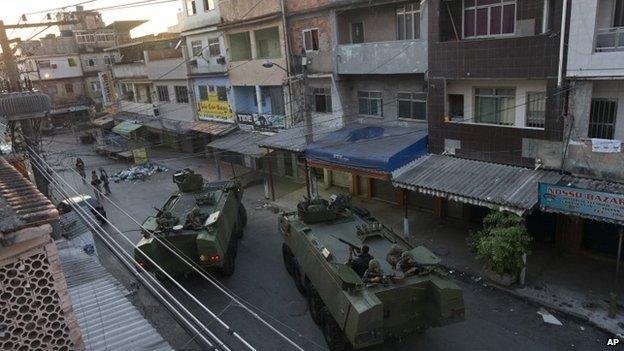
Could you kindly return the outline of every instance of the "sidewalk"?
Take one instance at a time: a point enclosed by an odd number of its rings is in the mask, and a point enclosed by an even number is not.
[[[614,265],[583,257],[563,255],[550,248],[546,248],[536,244],[528,258],[528,267],[525,287],[504,288],[489,284],[516,296],[589,322],[597,327],[613,334],[624,334],[623,283],[619,286],[620,299],[618,315],[612,319],[607,317],[608,301],[614,278]],[[466,243],[470,227],[465,223],[457,220],[449,219],[441,223],[430,213],[409,208],[410,235],[408,239],[413,245],[423,245],[440,257],[448,268],[473,277],[474,282],[482,281],[483,264],[475,260]],[[396,205],[380,201],[355,198],[353,204],[369,210],[372,215],[399,234],[403,234],[403,208]],[[275,205],[286,211],[293,210],[306,193],[305,186],[277,198]],[[326,198],[333,193],[349,193],[344,188],[318,189],[321,197]],[[275,188],[280,188],[283,180],[279,180]]]

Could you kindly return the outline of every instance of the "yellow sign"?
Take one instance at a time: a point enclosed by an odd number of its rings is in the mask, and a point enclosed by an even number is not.
[[[208,93],[208,100],[198,101],[198,114],[204,116],[208,117],[212,117],[222,119],[233,119],[233,114],[230,107],[229,103],[226,101],[219,101],[217,93]]]
[[[141,148],[135,149],[131,152],[133,153],[134,161],[135,164],[143,164],[148,162],[147,151],[145,147]]]

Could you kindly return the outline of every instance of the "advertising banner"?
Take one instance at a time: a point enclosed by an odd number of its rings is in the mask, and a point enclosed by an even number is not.
[[[539,183],[539,201],[540,207],[543,211],[564,213],[599,220],[624,224],[624,194],[616,194],[552,184]]]
[[[228,102],[219,100],[216,92],[214,93],[208,93],[208,100],[203,100],[198,102],[197,110],[199,115],[202,117],[206,117],[214,119],[233,122],[233,113]]]
[[[143,164],[148,162],[147,151],[145,147],[135,149],[132,151],[134,159],[134,163],[137,164]]]
[[[98,75],[99,80],[102,94],[103,102],[103,106],[108,106],[112,105],[115,101],[115,93],[113,80],[110,72],[105,71],[103,72],[99,72]]]

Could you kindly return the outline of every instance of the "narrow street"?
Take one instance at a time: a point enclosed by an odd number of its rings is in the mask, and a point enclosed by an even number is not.
[[[539,307],[524,302],[493,289],[480,282],[459,279],[457,283],[463,288],[466,308],[466,321],[450,326],[432,329],[400,342],[388,343],[377,350],[500,350],[503,346],[509,350],[606,350],[606,334],[582,323],[557,315],[563,326],[545,324],[537,313]],[[235,274],[226,280],[216,276],[229,290],[240,297],[262,317],[306,350],[326,349],[323,335],[308,314],[306,300],[298,291],[283,266],[280,248],[282,241],[276,229],[277,215],[264,206],[263,185],[255,185],[245,190],[244,200],[249,220],[239,247]],[[173,170],[186,167],[199,171],[206,177],[215,178],[213,164],[202,157],[187,157],[167,151],[158,150],[153,152],[151,161],[167,166],[170,171],[156,174],[146,181],[112,183],[112,200],[140,222],[154,211],[153,206],[161,206],[175,188],[171,180]],[[288,350],[292,347],[217,290],[210,283],[199,278],[183,281],[184,286],[207,306],[221,317],[259,350]],[[62,146],[71,152],[56,162],[60,169],[73,163],[71,153],[83,155],[88,172],[94,167],[104,166],[110,175],[127,165],[95,156],[85,156],[91,152],[87,147],[78,145],[70,146],[71,137],[60,135],[50,142],[52,149]],[[110,220],[135,243],[140,235],[137,224],[111,204],[104,202]],[[230,342],[235,349],[240,349],[220,326],[214,322],[176,288],[169,284],[171,290],[225,341]],[[167,330],[160,330],[176,348],[188,347],[189,335],[168,335]],[[61,173],[69,183],[87,193],[91,193],[72,170],[66,170]],[[127,286],[134,280],[108,257],[103,258]],[[161,308],[144,309],[152,323],[164,312]],[[278,196],[296,189],[299,185],[285,183],[278,190]],[[98,242],[98,252],[106,256],[107,250]],[[119,235],[109,228],[110,233],[119,239]],[[156,322],[157,329],[167,328]],[[129,251],[131,245],[124,243]]]

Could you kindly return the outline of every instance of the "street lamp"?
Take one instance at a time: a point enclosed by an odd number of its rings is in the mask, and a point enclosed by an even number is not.
[[[277,67],[284,71],[284,72],[288,73],[287,69],[286,69],[280,65],[276,63],[269,61],[267,61],[262,64],[262,66],[265,68],[270,68]]]

